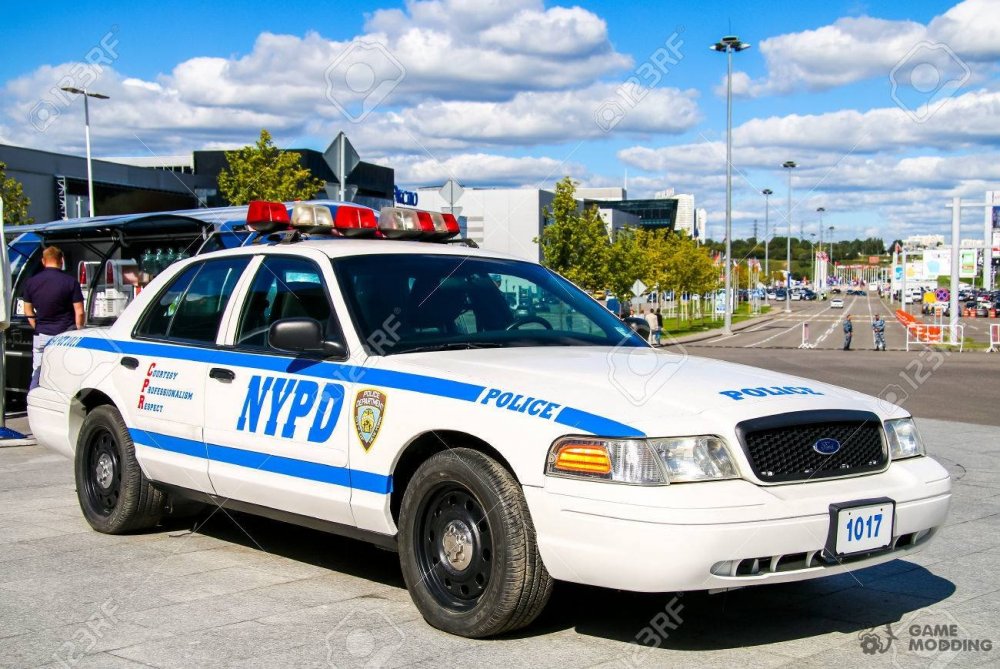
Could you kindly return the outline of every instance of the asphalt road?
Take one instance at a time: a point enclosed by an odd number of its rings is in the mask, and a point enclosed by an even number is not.
[[[700,342],[698,346],[708,346],[730,348],[799,348],[804,342],[819,350],[837,350],[843,347],[844,340],[842,328],[844,317],[850,314],[854,323],[853,350],[874,350],[874,339],[870,324],[875,314],[881,314],[886,322],[886,341],[888,350],[906,350],[906,330],[893,316],[899,304],[890,304],[880,299],[876,293],[870,292],[864,296],[840,296],[844,301],[844,308],[832,308],[830,300],[809,302],[801,301],[790,301],[791,313],[785,313],[786,302],[771,302],[772,311],[766,322],[742,330],[730,336],[719,336]],[[996,319],[959,319],[965,327],[965,337],[985,343],[989,343],[989,324],[1000,322]],[[919,317],[919,308],[909,304],[907,309]],[[932,317],[924,317],[925,322],[932,323]]]
[[[1000,425],[1000,354],[971,349],[961,353],[953,349],[931,350],[922,346],[912,346],[909,352],[905,351],[905,330],[892,315],[895,309],[880,300],[877,295],[845,297],[845,309],[831,309],[828,302],[792,302],[792,314],[778,312],[767,321],[728,336],[668,346],[667,350],[680,348],[690,355],[709,357],[764,368],[847,387],[904,407],[916,416],[989,425]],[[869,323],[876,312],[886,319],[887,352],[875,352]],[[963,319],[968,337],[988,341],[990,324],[998,321],[986,319]],[[851,351],[843,351],[842,317],[849,312],[855,323],[855,334]],[[812,348],[800,348],[803,324],[808,324]]]
[[[423,622],[404,588],[396,556],[366,544],[253,517],[216,511],[192,529],[193,521],[174,521],[152,531],[127,537],[94,533],[79,515],[70,462],[37,446],[0,448],[0,667],[405,667],[559,667],[730,667],[849,668],[998,666],[1000,650],[983,651],[983,640],[1000,644],[1000,582],[994,577],[1000,546],[1000,428],[926,420],[922,430],[930,449],[956,480],[950,522],[926,551],[874,568],[803,583],[749,588],[722,594],[640,595],[558,583],[549,606],[532,627],[501,639],[471,641],[440,633]],[[908,641],[926,625],[954,631],[957,641],[979,643],[979,650],[913,651]],[[641,535],[634,548],[643,550]]]

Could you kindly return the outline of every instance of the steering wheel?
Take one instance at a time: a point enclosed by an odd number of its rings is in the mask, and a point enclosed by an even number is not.
[[[525,316],[520,318],[519,318],[507,326],[506,330],[510,331],[518,329],[524,325],[535,323],[543,326],[544,329],[549,330],[553,329],[552,325],[544,318],[537,316]]]

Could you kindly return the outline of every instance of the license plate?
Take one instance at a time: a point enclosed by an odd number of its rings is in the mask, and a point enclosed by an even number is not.
[[[830,505],[830,527],[826,549],[827,555],[840,556],[876,551],[887,547],[892,543],[895,502],[887,497],[839,504]]]

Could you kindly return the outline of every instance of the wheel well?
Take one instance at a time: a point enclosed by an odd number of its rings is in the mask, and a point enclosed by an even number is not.
[[[115,405],[108,395],[96,389],[82,389],[72,398],[69,415],[69,432],[70,444],[75,446],[84,421],[87,415],[96,408],[103,405]]]
[[[463,432],[445,430],[424,432],[410,442],[398,460],[392,474],[392,491],[390,501],[390,508],[393,520],[398,523],[400,508],[405,491],[414,474],[421,464],[434,455],[445,450],[459,447],[472,449],[483,453],[494,459],[512,474],[516,479],[517,477],[507,460],[491,445],[479,438]]]

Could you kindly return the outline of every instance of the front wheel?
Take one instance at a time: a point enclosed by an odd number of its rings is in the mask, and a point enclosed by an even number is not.
[[[104,405],[96,408],[87,415],[80,432],[75,455],[75,473],[77,493],[83,515],[93,529],[103,533],[117,534],[156,526],[164,510],[165,500],[163,493],[154,488],[142,472],[135,457],[133,442],[119,412],[113,406]]]
[[[456,448],[434,455],[418,468],[403,497],[400,516],[399,550],[403,575],[416,607],[430,624],[449,633],[472,638],[487,637],[518,629],[531,623],[543,609],[551,593],[552,581],[538,553],[534,529],[521,488],[514,476],[492,458],[472,449]]]

